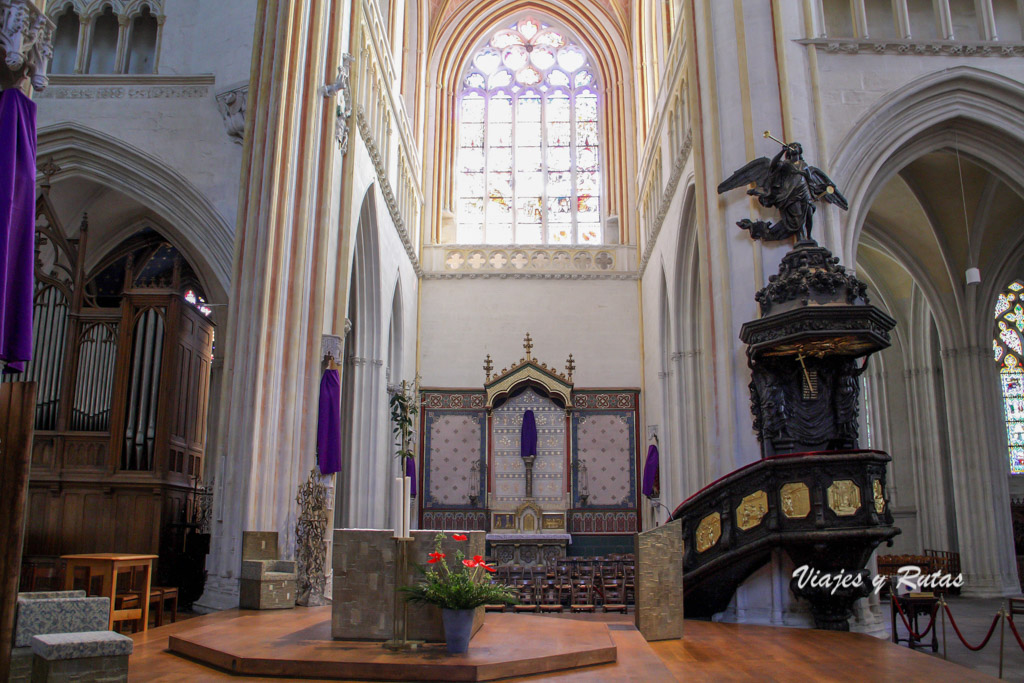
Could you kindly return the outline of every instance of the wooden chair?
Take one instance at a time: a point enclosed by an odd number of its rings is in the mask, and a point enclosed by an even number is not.
[[[164,623],[164,614],[166,603],[171,600],[170,617],[171,623],[175,623],[178,601],[178,587],[170,587],[150,586],[150,605],[156,604],[156,625],[161,627]]]
[[[573,612],[595,612],[595,607],[593,600],[593,583],[585,580],[580,580],[573,583],[573,588],[570,609]]]
[[[58,557],[38,556],[26,558],[23,562],[20,583],[20,590],[24,592],[57,591],[63,589],[63,566]]]

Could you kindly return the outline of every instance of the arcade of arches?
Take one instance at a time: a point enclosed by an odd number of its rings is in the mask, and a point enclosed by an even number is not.
[[[750,414],[750,373],[739,327],[760,315],[753,294],[768,284],[793,241],[761,242],[734,226],[741,218],[777,216],[738,191],[718,196],[716,186],[734,168],[779,149],[762,131],[803,145],[804,157],[827,172],[849,201],[849,211],[820,203],[812,235],[867,285],[872,303],[897,321],[890,347],[875,355],[860,378],[859,446],[891,454],[884,495],[900,533],[883,553],[959,552],[967,594],[990,597],[1018,594],[1024,541],[1024,44],[1015,3],[934,1],[934,17],[909,0],[836,3],[554,1],[261,0],[257,3],[51,2],[44,9],[56,28],[48,88],[36,92],[39,138],[35,354],[23,377],[39,381],[25,561],[75,552],[128,551],[158,554],[161,582],[194,585],[186,600],[206,610],[237,607],[243,530],[277,531],[283,558],[296,555],[297,489],[317,463],[318,390],[323,372],[340,372],[340,467],[325,477],[336,527],[392,528],[392,481],[406,469],[396,456],[388,399],[401,390],[416,397],[414,527],[560,535],[569,540],[551,551],[585,556],[631,552],[634,533],[656,527],[686,498],[762,455]],[[720,620],[810,626],[810,611],[788,589],[792,562],[780,551],[740,583]],[[527,477],[517,440],[526,412],[538,422],[538,454]],[[863,599],[850,620],[855,631],[884,632],[878,599]],[[660,450],[659,498],[641,495],[644,458],[653,442]],[[198,581],[184,537],[203,535]]]

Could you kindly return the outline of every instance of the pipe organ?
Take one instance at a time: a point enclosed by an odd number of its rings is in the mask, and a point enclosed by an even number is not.
[[[156,231],[147,227],[111,251],[86,273],[88,226],[84,218],[76,239],[71,239],[59,223],[45,188],[37,203],[36,283],[33,358],[22,375],[6,375],[1,381],[35,380],[38,386],[27,522],[25,558],[35,558],[85,552],[157,553],[169,568],[168,558],[180,552],[181,529],[191,521],[194,489],[201,474],[205,447],[214,326],[201,309],[184,298],[185,291],[202,292],[199,280],[185,259]],[[177,585],[166,573],[161,580]]]

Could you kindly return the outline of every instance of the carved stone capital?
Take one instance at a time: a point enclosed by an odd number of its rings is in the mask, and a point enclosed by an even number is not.
[[[223,119],[226,130],[230,138],[237,144],[241,145],[244,139],[245,119],[249,83],[243,83],[221,91],[216,96],[217,105]]]
[[[53,54],[52,42],[55,25],[29,0],[0,0],[0,53],[4,61],[0,65],[0,87],[12,87],[18,85],[23,79],[28,78],[33,88],[38,91],[44,90],[48,84],[47,69]]]

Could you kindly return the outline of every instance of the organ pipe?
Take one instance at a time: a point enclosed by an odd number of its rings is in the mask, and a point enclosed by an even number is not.
[[[105,431],[109,429],[111,391],[116,360],[116,334],[109,324],[102,323],[92,323],[85,328],[81,336],[75,392],[70,428],[76,431]]]
[[[68,308],[67,300],[63,292],[55,286],[39,283],[36,291],[33,316],[33,345],[32,360],[28,361],[24,372],[19,375],[4,375],[0,381],[37,381],[37,400],[35,422],[35,430],[55,430],[60,391],[61,369],[63,360]]]
[[[162,315],[155,309],[150,308],[141,313],[135,326],[130,390],[125,431],[125,452],[122,459],[122,468],[130,470],[150,470],[153,466],[154,446],[157,416],[159,383],[163,347],[164,325]]]

